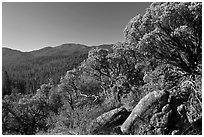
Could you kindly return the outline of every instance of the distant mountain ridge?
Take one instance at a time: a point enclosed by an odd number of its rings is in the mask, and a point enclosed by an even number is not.
[[[16,87],[16,85],[23,85],[26,91],[27,92],[31,92],[29,91],[35,92],[38,87],[42,84],[47,82],[49,78],[50,78],[54,79],[56,83],[59,82],[60,77],[64,75],[66,71],[70,70],[79,65],[82,61],[86,59],[90,50],[97,47],[107,49],[111,51],[111,46],[112,48],[113,44],[107,44],[96,46],[92,46],[90,47],[85,45],[79,44],[70,43],[66,44],[63,44],[59,46],[55,47],[47,47],[37,50],[26,52],[24,52],[4,47],[2,49],[2,72],[7,71],[13,83],[12,87]],[[18,84],[21,83],[23,84]]]
[[[98,48],[102,48],[110,50],[113,45],[114,44],[105,44],[97,46],[88,46],[81,44],[67,43],[69,44],[63,44],[59,46],[53,47],[45,47],[41,49],[37,50],[29,51],[30,52],[25,52],[18,50],[12,49],[5,47],[2,48],[2,57],[3,65],[11,62],[12,64],[13,62],[14,61],[18,61],[16,62],[22,61],[25,59],[32,59],[37,57],[50,56],[64,56],[76,53],[88,53],[88,52],[90,49],[98,47]]]
[[[66,44],[62,44],[58,46],[53,47],[49,46],[47,47],[43,47],[43,48],[30,51],[23,51],[19,50],[6,47],[2,47],[3,50],[6,51],[10,50],[11,51],[23,53],[31,53],[35,52],[44,51],[56,49],[58,49],[63,50],[61,49],[69,50],[71,48],[79,48],[77,47],[82,48],[87,48],[89,49],[99,47],[97,48],[102,48],[110,50],[111,48],[114,44],[103,44],[96,46],[89,46],[81,44],[69,43],[64,43]]]

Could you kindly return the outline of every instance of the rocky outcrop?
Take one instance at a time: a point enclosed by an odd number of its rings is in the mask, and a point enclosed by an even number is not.
[[[126,134],[127,132],[128,134],[131,127],[135,121],[135,120],[139,119],[143,121],[145,121],[146,118],[144,118],[149,116],[147,115],[152,115],[161,109],[168,101],[169,93],[164,91],[155,91],[146,95],[146,96],[142,98],[133,110],[132,112],[126,120],[122,125],[121,127],[121,131]]]
[[[148,94],[140,100],[138,104],[132,109],[128,111],[124,106],[110,111],[103,114],[94,120],[92,122],[90,126],[90,134],[133,134],[142,135],[146,134],[155,135],[169,135],[194,134],[194,133],[198,134],[202,134],[202,117],[196,119],[192,123],[187,115],[188,109],[189,109],[187,104],[189,93],[177,92],[179,94],[174,94],[164,91],[155,91]]]
[[[117,108],[105,113],[98,117],[94,120],[91,123],[89,129],[89,133],[92,134],[103,134],[104,130],[105,132],[106,130],[106,132],[111,130],[115,127],[117,127],[117,126],[122,124],[126,119],[129,115],[131,113],[124,108],[125,107],[119,107],[121,108]],[[108,134],[109,133],[104,133],[104,134]]]

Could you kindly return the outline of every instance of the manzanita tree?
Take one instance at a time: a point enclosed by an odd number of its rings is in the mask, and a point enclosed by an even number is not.
[[[179,68],[187,74],[193,75],[196,74],[201,75],[201,66],[202,44],[202,3],[197,2],[197,3],[188,2],[184,3],[181,2],[177,3],[153,3],[143,16],[138,15],[130,21],[125,30],[125,34],[127,42],[131,45],[133,45],[142,53],[149,58],[155,58],[161,60],[165,63],[170,64]]]
[[[99,84],[105,96],[108,97],[111,93],[114,97],[115,95],[120,103],[120,96],[124,93],[128,93],[126,92],[130,91],[132,86],[139,86],[143,84],[143,73],[141,67],[135,67],[138,62],[141,61],[142,58],[140,53],[138,53],[135,47],[127,44],[128,43],[120,43],[120,42],[113,45],[112,50],[111,52],[105,49],[98,49],[100,48],[92,49],[89,53],[88,58],[82,63],[80,67],[81,71],[85,72],[90,76],[99,82]]]

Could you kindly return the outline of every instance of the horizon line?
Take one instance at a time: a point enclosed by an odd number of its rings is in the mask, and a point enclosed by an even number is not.
[[[71,42],[69,43],[65,43],[54,46],[47,46],[37,49],[33,49],[32,51],[32,49],[28,51],[24,51],[19,49],[11,48],[7,46],[2,46],[2,49],[5,48],[18,51],[23,52],[30,52],[40,50],[46,48],[50,48],[48,47],[52,48],[64,45],[69,44],[82,45],[87,47],[91,47],[97,46],[106,45],[116,44],[118,42],[112,43],[107,43],[95,45],[91,45],[91,46],[90,45],[86,45],[81,43],[75,43]]]

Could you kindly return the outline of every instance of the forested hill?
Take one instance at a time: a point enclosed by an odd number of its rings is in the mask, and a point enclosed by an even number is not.
[[[28,135],[202,135],[202,2],[164,2],[160,3],[152,3],[146,11],[144,15],[138,15],[131,19],[124,29],[125,42],[118,42],[112,46],[111,52],[102,48],[110,46],[104,45],[98,46],[101,48],[90,48],[83,45],[63,45],[54,48],[49,47],[36,51],[26,53],[7,49],[3,49],[3,65],[4,69],[3,76],[2,123],[2,134],[9,135],[17,134]],[[43,82],[50,77],[54,79],[46,82]],[[26,94],[20,94],[19,91],[26,91]],[[31,91],[35,91],[34,94],[27,94]],[[5,57],[9,58],[5,64]],[[55,83],[57,82],[60,77],[60,83]],[[10,53],[5,53],[5,51],[10,51]]]
[[[67,44],[63,44],[59,46],[53,47],[46,47],[41,49],[28,52],[24,52],[17,50],[12,49],[4,47],[2,49],[2,57],[3,65],[9,64],[17,61],[17,62],[21,61],[25,61],[31,59],[37,58],[39,57],[43,57],[63,56],[72,55],[78,53],[86,53],[92,48],[98,47],[100,48],[109,49],[110,51],[112,44],[107,44],[96,46],[88,46],[80,44],[69,43]]]
[[[28,52],[24,52],[3,47],[2,50],[2,64],[3,68],[2,70],[4,74],[6,70],[6,74],[11,82],[11,85],[12,89],[18,92],[24,93],[25,91],[28,92],[35,92],[38,87],[42,84],[45,83],[51,78],[53,79],[55,83],[57,83],[62,75],[64,75],[66,71],[72,69],[85,59],[87,58],[88,52],[91,49],[97,47],[108,49],[110,50],[112,45],[111,44],[107,44],[96,46],[88,46],[80,44],[68,43],[70,44],[63,44],[59,46],[53,47],[46,47],[41,49]]]

